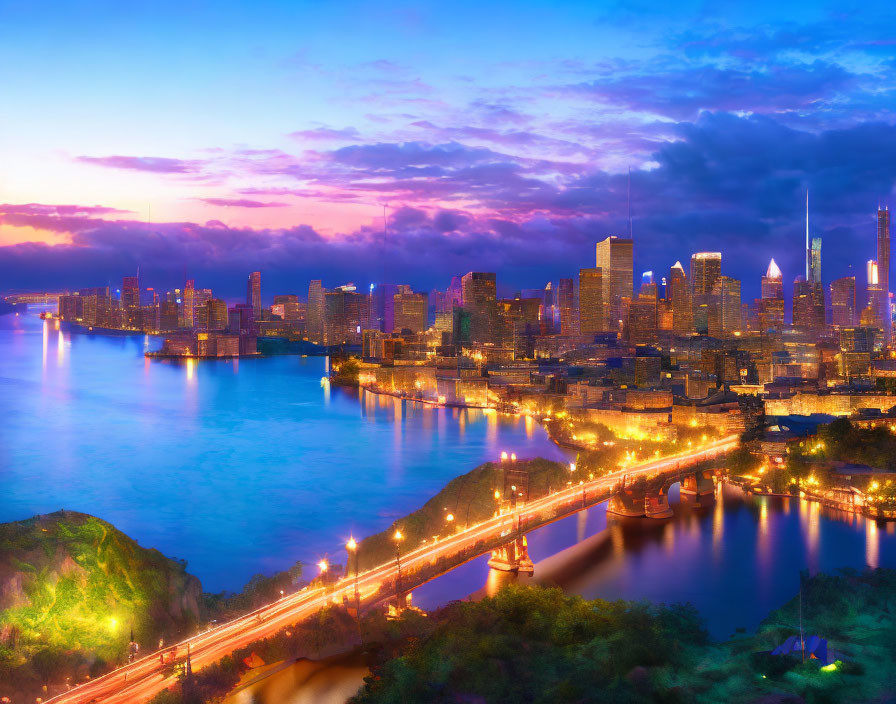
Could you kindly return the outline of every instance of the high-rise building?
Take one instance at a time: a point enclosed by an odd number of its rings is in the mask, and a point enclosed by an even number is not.
[[[494,342],[493,336],[497,328],[496,274],[487,272],[469,272],[462,277],[462,293],[463,307],[470,315],[470,342],[474,344]]]
[[[418,293],[395,293],[394,298],[394,331],[400,333],[407,329],[413,333],[425,332],[427,328],[428,308],[428,298],[426,294]]]
[[[602,331],[602,326],[607,317],[604,310],[603,299],[602,269],[596,267],[580,269],[578,285],[579,299],[579,333],[592,341],[595,334]]]
[[[618,331],[622,329],[625,309],[633,294],[633,240],[611,236],[596,244],[596,267],[602,270],[603,303],[605,320],[602,326],[605,331]]]
[[[134,277],[124,277],[122,285],[121,302],[122,307],[126,309],[132,308],[136,308],[140,306],[140,298],[139,279],[135,275]]]
[[[283,295],[278,295],[274,297],[274,305],[282,306],[282,318],[286,321],[296,321],[301,319],[300,312],[301,307],[297,295],[291,294],[285,294]]]
[[[726,337],[742,329],[741,284],[739,280],[721,274],[715,281],[710,297],[707,313],[708,335],[715,337]]]
[[[205,302],[206,312],[204,317],[206,321],[206,328],[210,331],[222,331],[226,329],[228,325],[228,311],[226,302],[223,299],[211,298]]]
[[[808,281],[815,284],[821,284],[821,249],[822,241],[820,237],[811,238],[809,257],[809,276]]]
[[[708,334],[709,327],[708,310],[710,306],[713,287],[721,274],[721,252],[700,252],[692,255],[690,276],[691,294],[694,326],[696,331],[701,334]]]
[[[649,344],[655,341],[657,328],[657,296],[648,290],[629,301],[626,310],[627,321],[625,328],[627,338],[633,344]]]
[[[892,315],[890,309],[890,289],[889,285],[890,263],[890,214],[887,207],[879,208],[877,222],[877,258],[878,278],[880,289],[882,319],[883,327],[883,342],[886,347],[892,347],[893,343]]]
[[[247,285],[247,294],[246,303],[252,306],[254,316],[256,321],[261,320],[262,316],[261,287],[261,274],[258,270],[249,274]]]
[[[783,329],[785,317],[785,304],[783,288],[783,279],[782,272],[772,258],[767,271],[761,280],[761,296],[757,305],[757,313],[759,329],[763,333],[773,330],[779,331]]]
[[[794,329],[820,334],[825,328],[825,308],[822,284],[812,281],[806,281],[804,277],[801,275],[795,278],[794,285],[792,319]]]
[[[672,306],[673,323],[672,328],[675,333],[681,335],[689,335],[694,331],[693,320],[693,313],[688,279],[681,263],[677,261],[670,270],[666,295]]]
[[[854,275],[835,280],[830,285],[832,320],[833,325],[838,328],[846,328],[855,325],[856,319],[855,311],[856,305],[856,283]]]
[[[326,344],[324,336],[324,291],[321,280],[313,280],[309,282],[308,299],[306,318],[306,327],[308,339],[315,344]]]
[[[576,283],[574,279],[569,278],[559,279],[558,293],[560,316],[560,330],[562,335],[569,336],[575,336],[579,334],[578,317],[578,312],[576,302]]]

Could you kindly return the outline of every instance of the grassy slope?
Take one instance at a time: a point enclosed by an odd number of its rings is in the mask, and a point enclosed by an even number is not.
[[[15,665],[43,650],[89,653],[110,661],[123,656],[132,627],[137,641],[149,646],[161,637],[172,637],[198,620],[199,580],[187,574],[183,563],[167,558],[157,551],[144,548],[106,522],[84,514],[62,511],[0,526],[0,664]]]

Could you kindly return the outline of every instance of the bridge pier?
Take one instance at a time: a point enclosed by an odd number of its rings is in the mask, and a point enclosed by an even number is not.
[[[645,517],[657,519],[671,518],[674,514],[668,502],[667,488],[664,487],[654,492],[646,492],[644,500]]]
[[[504,545],[499,547],[492,551],[492,555],[488,562],[490,568],[502,571],[530,574],[534,574],[534,565],[529,556],[526,537],[521,536]]]
[[[611,497],[608,503],[607,512],[617,515],[631,517],[642,517],[646,515],[645,504],[645,496],[643,491],[635,491],[631,489],[624,489]]]
[[[711,495],[714,493],[713,470],[703,470],[691,475],[685,476],[681,481],[680,490],[682,494],[701,496]]]

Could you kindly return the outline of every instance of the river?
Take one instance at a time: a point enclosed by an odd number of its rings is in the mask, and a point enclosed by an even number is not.
[[[154,340],[66,334],[30,315],[0,317],[0,522],[64,508],[97,514],[147,545],[186,559],[207,590],[239,588],[254,572],[281,569],[300,559],[311,563],[324,554],[344,560],[340,547],[351,531],[360,537],[381,529],[424,502],[453,477],[507,450],[521,456],[567,457],[532,420],[479,412],[433,408],[365,392],[322,387],[326,359],[294,357],[183,363],[144,359],[143,352]],[[699,609],[713,638],[725,639],[740,627],[752,631],[763,617],[798,592],[799,570],[828,571],[843,567],[896,567],[896,526],[795,499],[750,496],[733,487],[723,486],[698,505],[680,500],[675,486],[669,496],[676,516],[666,520],[608,518],[604,504],[543,528],[528,535],[536,582],[557,584],[569,592],[589,597],[689,601]],[[338,701],[361,680],[363,666],[338,660],[327,668],[301,663],[241,694],[239,702],[291,702]],[[483,556],[414,591],[414,604],[429,609],[459,598],[492,592],[512,576],[491,572]]]

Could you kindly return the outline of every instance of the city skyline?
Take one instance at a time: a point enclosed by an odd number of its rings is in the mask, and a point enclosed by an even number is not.
[[[444,8],[358,4],[354,20],[311,5],[269,3],[251,12],[233,2],[212,17],[200,9],[156,5],[127,17],[94,2],[72,17],[58,8],[48,24],[35,7],[8,9],[0,57],[18,72],[7,76],[8,103],[1,142],[8,170],[0,194],[0,278],[9,289],[75,287],[87,277],[98,283],[137,268],[167,287],[192,277],[236,297],[245,268],[260,270],[283,291],[291,280],[407,281],[419,289],[468,270],[500,271],[514,288],[575,275],[596,240],[628,233],[631,202],[636,271],[663,269],[694,252],[723,250],[751,299],[754,277],[773,256],[784,272],[787,294],[803,260],[805,190],[811,191],[811,236],[824,240],[824,280],[862,273],[874,249],[876,206],[891,203],[896,171],[890,47],[883,3],[848,12],[835,7],[758,5],[748,13],[729,7],[628,12],[614,5],[551,7],[540,3]],[[37,38],[47,50],[23,63],[12,60]],[[456,48],[449,66],[436,58],[451,41]],[[91,81],[102,64],[104,81]]]

